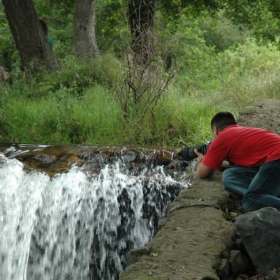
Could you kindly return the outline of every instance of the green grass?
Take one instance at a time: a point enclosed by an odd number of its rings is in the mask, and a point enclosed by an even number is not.
[[[110,138],[113,143],[115,138],[120,136],[115,134],[116,130],[121,131],[122,122],[120,121],[121,113],[110,92],[99,86],[95,86],[85,91],[83,97],[78,98],[73,96],[63,89],[56,92],[35,100],[16,95],[5,97],[6,103],[1,113],[1,121],[2,129],[6,132],[1,134],[1,141],[21,142],[30,143],[58,143],[65,144],[69,143],[98,144],[104,144],[102,139],[106,139]]]
[[[197,64],[184,70],[179,71],[154,108],[150,110],[143,116],[139,116],[134,110],[125,121],[121,108],[122,100],[119,93],[123,88],[127,74],[119,61],[111,55],[106,55],[101,59],[88,64],[80,64],[70,57],[64,64],[64,69],[58,73],[46,74],[36,77],[30,81],[26,81],[17,74],[13,76],[11,85],[2,86],[0,96],[0,142],[7,142],[61,144],[70,144],[152,146],[178,148],[187,145],[197,145],[211,139],[210,126],[210,120],[215,113],[222,110],[230,111],[238,118],[239,112],[249,105],[253,105],[257,100],[265,98],[280,99],[280,53],[275,45],[262,46],[249,39],[245,44],[234,49],[228,50],[213,57],[213,53],[209,53],[211,59],[199,69]],[[203,58],[207,60],[207,54],[203,53]],[[154,94],[151,89],[148,94]]]

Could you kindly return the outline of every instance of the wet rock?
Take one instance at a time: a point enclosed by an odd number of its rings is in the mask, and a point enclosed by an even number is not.
[[[173,157],[173,152],[165,150],[165,151],[163,150],[161,151],[157,151],[155,154],[154,158],[153,158],[156,164],[159,165],[166,165],[170,164],[171,160]]]
[[[219,273],[219,277],[223,279],[229,276],[229,264],[228,259],[221,259],[221,261],[220,265],[218,269]]]
[[[164,226],[165,226],[168,220],[165,216],[164,218],[160,219],[159,218],[158,226],[158,230],[159,230]]]
[[[249,255],[257,271],[260,273],[266,274],[267,273],[275,268],[280,267],[280,258],[279,260],[280,244],[279,242],[280,238],[280,212],[276,209],[271,207],[267,207],[259,210],[251,212],[241,215],[236,219],[235,224],[237,232],[240,236]]]
[[[151,250],[152,249],[148,246],[143,246],[145,247],[142,247],[130,250],[126,255],[127,265],[130,265],[140,260],[140,258],[144,255],[149,255]]]
[[[48,145],[1,143],[0,146],[0,152],[4,154],[7,158],[15,158],[23,163],[26,170],[39,170],[44,172],[53,177],[56,173],[67,172],[73,165],[82,166],[85,171],[96,174],[107,164],[113,164],[119,161],[123,162],[128,170],[135,175],[139,175],[145,170],[150,169],[156,166],[164,166],[165,171],[168,175],[173,176],[180,174],[185,174],[180,164],[175,164],[172,169],[168,167],[173,161],[173,152],[169,150],[161,149],[136,148],[120,147],[103,147],[91,146],[69,145]]]
[[[248,262],[248,260],[240,251],[236,250],[231,250],[230,253],[229,263],[230,267],[230,272],[233,274],[237,274],[245,272],[247,268]]]

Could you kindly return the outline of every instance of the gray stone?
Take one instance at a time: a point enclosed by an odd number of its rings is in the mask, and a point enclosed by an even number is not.
[[[126,254],[127,264],[130,265],[138,261],[144,255],[149,255],[150,253],[150,247],[146,246],[142,246],[144,247],[136,248],[131,250]]]
[[[266,207],[256,211],[251,212],[241,215],[236,218],[235,224],[237,232],[240,236],[249,255],[257,271],[261,273],[265,274],[275,268],[280,267],[280,260],[279,256],[280,248],[280,213],[277,209],[270,207]]]
[[[230,272],[233,274],[237,274],[242,273],[246,271],[248,265],[248,261],[247,259],[240,251],[236,250],[231,250],[230,253],[229,263],[230,267]]]
[[[221,278],[225,278],[229,276],[229,263],[227,259],[221,259],[221,262],[219,268],[218,267],[219,273],[219,277]]]
[[[164,218],[159,219],[158,224],[158,230],[162,229],[163,226],[165,226],[168,220],[165,216]]]

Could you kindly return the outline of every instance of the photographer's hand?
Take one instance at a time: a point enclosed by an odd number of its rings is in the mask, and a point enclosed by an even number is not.
[[[213,173],[213,169],[209,168],[209,167],[202,163],[203,157],[204,157],[202,153],[198,152],[195,148],[194,151],[197,155],[198,156],[197,159],[196,170],[198,177],[203,178],[205,178],[209,176]]]
[[[203,157],[204,157],[202,153],[198,152],[197,149],[194,149],[194,151],[197,155],[198,156],[196,160],[197,160],[197,163],[200,163],[202,161]]]

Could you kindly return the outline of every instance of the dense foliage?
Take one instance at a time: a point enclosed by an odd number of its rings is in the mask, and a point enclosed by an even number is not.
[[[97,43],[103,55],[87,63],[81,63],[73,55],[72,28],[74,1],[44,0],[33,0],[38,16],[45,19],[49,26],[49,32],[54,42],[54,51],[63,64],[63,69],[55,73],[38,73],[32,79],[26,80],[20,69],[20,61],[1,4],[0,23],[0,62],[10,74],[9,80],[1,84],[0,107],[0,141],[15,142],[110,145],[132,145],[177,147],[188,144],[199,144],[210,138],[209,122],[213,114],[219,110],[230,110],[237,116],[244,106],[251,105],[259,98],[280,98],[279,88],[280,84],[279,20],[278,8],[268,0],[252,1],[193,1],[195,5],[189,6],[183,1],[158,1],[154,26],[156,57],[148,72],[144,70],[142,79],[131,80],[136,70],[132,72],[128,54],[130,39],[126,1],[98,1],[96,13],[96,31]],[[143,92],[142,99],[136,105],[131,89]]]

